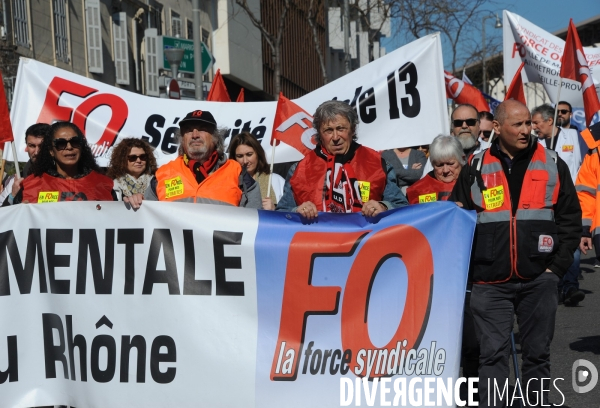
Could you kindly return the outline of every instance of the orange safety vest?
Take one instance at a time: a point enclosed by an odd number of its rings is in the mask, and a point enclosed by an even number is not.
[[[597,240],[596,236],[600,236],[600,198],[597,193],[600,189],[600,158],[597,147],[587,153],[579,170],[575,184],[576,189],[582,212],[582,224],[585,231],[589,231],[589,235]]]
[[[42,203],[72,201],[113,201],[112,191],[114,183],[110,178],[95,171],[93,171],[84,177],[73,179],[66,179],[59,177],[55,177],[45,173],[41,176],[37,177],[33,174],[27,177],[22,183],[23,195],[22,202],[27,201],[30,203]]]
[[[555,152],[544,149],[540,144],[536,143],[534,153],[524,176],[519,202],[514,216],[508,183],[500,159],[494,156],[487,150],[474,155],[471,161],[471,170],[478,169],[471,185],[471,198],[478,213],[476,235],[474,241],[472,263],[473,283],[497,283],[507,281],[514,276],[523,279],[534,279],[547,268],[558,248],[557,226],[554,220],[554,206],[557,202],[560,184]],[[485,186],[485,190],[480,189],[481,179]]]
[[[317,155],[314,150],[309,153],[299,162],[290,182],[294,196],[295,202],[299,204],[309,201],[315,204],[320,211],[327,211],[324,208],[324,194],[325,178],[327,170],[327,164],[325,160]],[[369,191],[364,196],[363,203],[370,200],[381,201],[383,198],[383,193],[385,189],[387,178],[383,165],[381,155],[377,152],[369,148],[359,145],[349,163],[354,171],[358,184],[365,182],[369,183]]]
[[[456,182],[456,180],[449,183],[443,182],[427,174],[427,175],[415,183],[407,189],[407,198],[410,204],[417,204],[448,200],[449,197]]]
[[[238,206],[242,196],[242,192],[239,187],[239,179],[242,169],[239,163],[232,160],[228,160],[204,180],[200,183],[197,182],[195,176],[188,166],[184,162],[183,157],[179,156],[178,158],[160,167],[156,173],[157,186],[156,189],[159,201],[174,201],[197,202],[201,199],[214,200],[230,204],[234,206]]]

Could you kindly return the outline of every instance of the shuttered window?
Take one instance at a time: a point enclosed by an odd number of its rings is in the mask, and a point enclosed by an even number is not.
[[[30,47],[29,38],[29,23],[26,0],[13,0],[14,33],[15,41],[16,45],[22,46],[28,48]]]
[[[130,84],[129,75],[128,47],[127,35],[126,13],[124,12],[121,12],[113,14],[113,39],[114,43],[113,45],[116,76],[116,80],[117,84],[128,85]]]
[[[70,60],[69,53],[68,38],[67,15],[67,5],[66,0],[53,0],[53,13],[54,35],[56,55],[57,59],[68,64]]]
[[[86,20],[87,40],[88,62],[88,71],[94,73],[103,73],[102,46],[100,12],[100,4],[99,0],[86,0]]]
[[[146,94],[152,96],[159,96],[158,78],[157,39],[158,31],[155,29],[145,29],[145,60],[146,82]]]
[[[182,36],[182,20],[179,14],[175,12],[171,11],[171,18],[172,26],[171,24],[172,32],[172,36],[174,37],[181,38]]]

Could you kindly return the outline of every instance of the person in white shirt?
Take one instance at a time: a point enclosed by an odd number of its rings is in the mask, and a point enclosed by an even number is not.
[[[532,128],[536,133],[541,144],[548,149],[554,150],[566,163],[569,169],[573,181],[575,181],[578,172],[581,165],[581,157],[577,131],[573,129],[566,129],[554,126],[554,115],[555,111],[553,107],[547,104],[544,104],[533,109],[531,113],[532,117]]]

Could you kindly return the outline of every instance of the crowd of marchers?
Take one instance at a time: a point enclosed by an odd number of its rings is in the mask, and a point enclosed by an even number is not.
[[[488,406],[488,379],[503,384],[508,375],[508,359],[513,320],[517,317],[522,353],[522,383],[550,378],[550,349],[557,305],[576,306],[585,299],[578,283],[580,254],[599,244],[600,202],[597,194],[600,183],[600,154],[589,141],[600,141],[600,123],[580,132],[571,122],[572,107],[564,101],[555,107],[543,105],[531,110],[513,99],[501,103],[494,112],[479,112],[472,105],[459,105],[452,113],[448,134],[435,137],[429,146],[401,147],[380,152],[359,144],[357,112],[348,104],[329,100],[318,107],[313,118],[316,147],[299,162],[291,164],[281,176],[272,171],[259,141],[246,131],[233,136],[225,150],[224,131],[209,111],[195,110],[179,122],[179,151],[176,159],[158,168],[152,147],[140,138],[124,138],[113,148],[108,168],[99,168],[81,130],[73,123],[34,124],[27,129],[25,137],[29,158],[21,177],[8,177],[2,182],[1,206],[66,201],[119,200],[132,210],[138,210],[146,200],[227,205],[298,213],[304,220],[313,222],[323,212],[347,213],[358,212],[367,217],[377,217],[389,210],[408,205],[450,200],[464,209],[478,212],[465,300],[462,356],[463,376],[479,378],[479,406]],[[546,394],[539,401],[539,406],[548,403]]]

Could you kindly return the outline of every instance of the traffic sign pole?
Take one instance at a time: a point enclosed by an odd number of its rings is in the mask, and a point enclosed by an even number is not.
[[[196,87],[195,94],[197,100],[203,100],[202,60],[201,46],[200,27],[200,0],[192,0],[193,24],[194,57],[194,75]]]

